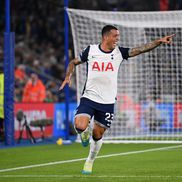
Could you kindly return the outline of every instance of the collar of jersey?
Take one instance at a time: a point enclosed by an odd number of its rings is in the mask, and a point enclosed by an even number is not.
[[[100,50],[101,51],[105,53],[110,53],[114,50],[109,51],[105,51],[101,49],[101,44],[98,45],[98,46]]]

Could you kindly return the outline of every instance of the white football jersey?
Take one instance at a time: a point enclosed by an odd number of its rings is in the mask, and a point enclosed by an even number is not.
[[[117,46],[116,47],[113,51],[107,52],[103,51],[100,46],[101,45],[89,45],[80,55],[80,60],[87,63],[87,75],[86,82],[84,88],[82,97],[85,97],[89,99],[98,103],[107,104],[111,104],[115,103],[117,91],[117,83],[118,71],[121,63],[124,59],[128,59],[129,55],[128,54],[129,48],[125,48]]]

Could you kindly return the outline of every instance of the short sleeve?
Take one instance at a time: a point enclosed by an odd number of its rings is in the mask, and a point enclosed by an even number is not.
[[[83,62],[87,62],[88,60],[88,56],[90,48],[90,46],[86,47],[88,48],[85,48],[79,56],[81,61]]]
[[[129,57],[129,48],[119,47],[119,49],[122,55],[123,59],[127,60]]]

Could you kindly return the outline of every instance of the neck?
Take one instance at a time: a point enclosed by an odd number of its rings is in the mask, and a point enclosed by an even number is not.
[[[100,45],[101,49],[106,52],[112,51],[114,49],[109,48],[107,44],[104,42],[103,41]]]

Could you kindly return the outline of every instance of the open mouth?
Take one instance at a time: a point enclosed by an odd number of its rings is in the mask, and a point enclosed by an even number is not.
[[[117,42],[113,43],[113,46],[116,46],[117,44]]]

